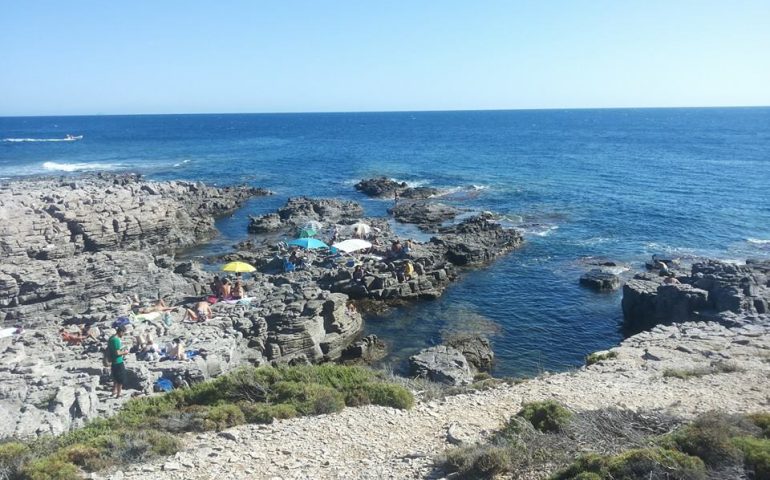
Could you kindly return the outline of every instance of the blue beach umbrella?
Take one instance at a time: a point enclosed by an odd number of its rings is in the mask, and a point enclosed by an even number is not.
[[[313,238],[299,238],[287,242],[288,245],[293,246],[297,246],[302,248],[309,249],[329,248],[327,244],[320,240]]]
[[[303,238],[309,238],[314,237],[317,233],[318,232],[314,229],[310,228],[301,228],[298,233],[298,237]]]

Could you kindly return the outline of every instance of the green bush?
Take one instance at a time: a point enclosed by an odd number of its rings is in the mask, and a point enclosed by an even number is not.
[[[293,406],[286,404],[274,404],[276,405],[252,403],[243,401],[238,404],[245,417],[246,423],[267,424],[271,423],[276,419],[282,419],[293,418],[297,416],[297,411]]]
[[[101,450],[89,445],[81,444],[73,444],[59,451],[58,455],[67,462],[82,467],[87,470],[92,471],[105,468],[112,463],[103,457]]]
[[[742,460],[742,453],[731,440],[735,436],[760,434],[759,428],[742,416],[708,412],[700,416],[687,426],[681,428],[672,435],[672,439],[681,452],[698,457],[711,467],[717,467],[740,464]]]
[[[580,458],[567,468],[553,476],[553,480],[638,480],[652,478],[675,480],[701,480],[707,477],[705,464],[698,458],[687,455],[677,451],[659,448],[647,448],[630,450],[614,456],[605,457],[594,454],[590,454]]]
[[[673,450],[649,448],[650,449],[634,449],[613,457],[609,459],[607,469],[612,480],[633,480],[651,478],[666,478],[672,480],[700,480],[706,478],[706,468],[704,463],[701,459]]]
[[[510,447],[503,445],[484,445],[480,446],[471,446],[454,449],[446,453],[443,460],[447,469],[458,473],[459,478],[477,479],[478,478],[490,478],[496,475],[511,471],[512,464]]]
[[[411,392],[400,386],[391,384],[381,383],[369,383],[364,385],[363,389],[371,404],[379,405],[401,409],[410,409],[414,404],[414,398]]]
[[[591,453],[582,456],[575,460],[571,465],[557,473],[551,478],[554,480],[582,480],[588,475],[593,475],[603,480],[608,473],[607,458],[596,454]]]
[[[20,443],[0,444],[0,479],[6,473],[46,478],[46,472],[55,470],[63,479],[77,470],[76,464],[86,470],[98,470],[106,467],[175,453],[181,447],[176,433],[221,429],[244,423],[268,423],[276,419],[292,418],[300,414],[307,415],[338,412],[348,405],[378,404],[398,408],[410,408],[414,401],[412,394],[403,387],[385,382],[382,376],[366,368],[331,365],[272,368],[268,367],[245,367],[214,379],[162,395],[129,400],[116,415],[108,419],[92,421],[82,428],[56,437],[41,438],[26,446]]]
[[[762,429],[762,433],[765,438],[770,438],[770,413],[756,413],[748,415],[748,419],[760,428]]]
[[[13,442],[0,443],[0,478],[13,478],[18,475],[23,465],[28,459],[30,452],[30,448],[21,442]]]
[[[546,401],[534,402],[524,404],[517,415],[527,420],[538,430],[545,433],[561,431],[563,427],[567,424],[572,416],[572,413],[559,403],[551,400]]]
[[[331,413],[341,411],[345,405],[343,394],[331,387],[315,383],[300,383],[296,381],[282,381],[277,383],[273,387],[273,392],[278,402],[290,404],[296,409],[299,414],[308,415]]]
[[[244,412],[240,409],[238,405],[232,404],[221,404],[209,408],[206,417],[206,419],[213,423],[216,430],[222,430],[234,426],[246,423]]]
[[[770,480],[770,440],[750,437],[739,437],[732,440],[737,448],[739,448],[744,455],[744,462],[746,469],[752,471],[754,480]]]
[[[614,351],[610,351],[608,352],[596,352],[592,353],[585,358],[585,364],[588,366],[592,365],[601,361],[617,358],[618,353]]]
[[[48,458],[36,459],[25,465],[22,471],[22,475],[29,480],[79,480],[81,477],[76,466],[61,459],[46,457]]]

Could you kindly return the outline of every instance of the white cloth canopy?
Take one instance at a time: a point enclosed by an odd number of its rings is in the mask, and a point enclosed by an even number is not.
[[[333,244],[332,246],[343,252],[350,253],[360,250],[367,249],[372,247],[371,243],[365,240],[359,239],[349,239]]]

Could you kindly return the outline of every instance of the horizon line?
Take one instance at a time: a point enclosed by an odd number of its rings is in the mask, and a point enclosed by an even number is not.
[[[468,109],[439,109],[417,110],[349,110],[285,111],[245,112],[178,112],[156,113],[103,113],[81,114],[60,114],[0,115],[0,118],[36,118],[59,117],[83,117],[158,116],[201,115],[272,115],[349,114],[400,113],[450,113],[473,112],[502,112],[525,111],[556,111],[579,110],[634,110],[713,109],[768,108],[770,105],[709,105],[707,106],[658,106],[630,107],[626,106],[620,107],[549,107],[527,108],[490,108]]]

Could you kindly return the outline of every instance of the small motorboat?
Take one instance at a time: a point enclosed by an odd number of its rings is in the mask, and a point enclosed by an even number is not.
[[[83,137],[83,135],[74,136],[70,134],[67,134],[64,139],[66,141],[74,141],[81,140]]]

